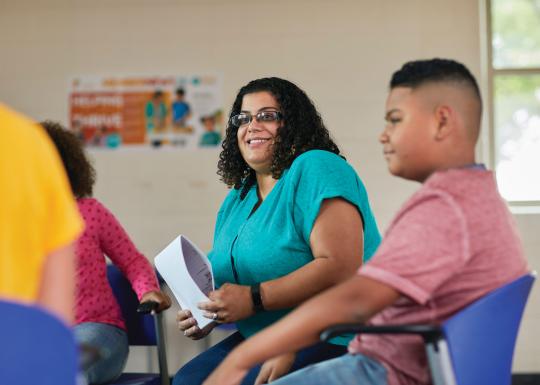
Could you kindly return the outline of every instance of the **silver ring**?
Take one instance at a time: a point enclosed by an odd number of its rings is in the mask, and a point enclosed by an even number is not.
[[[218,318],[218,314],[217,313],[213,313],[212,318],[212,320],[217,320]]]

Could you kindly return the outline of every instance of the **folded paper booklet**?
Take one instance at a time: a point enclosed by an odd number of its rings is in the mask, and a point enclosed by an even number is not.
[[[214,288],[214,280],[211,265],[206,255],[197,248],[189,239],[182,235],[180,235],[155,257],[154,262],[155,266],[170,288],[182,309],[189,309],[201,329],[213,321],[203,316],[203,311],[196,307],[199,302],[209,301],[208,295]]]

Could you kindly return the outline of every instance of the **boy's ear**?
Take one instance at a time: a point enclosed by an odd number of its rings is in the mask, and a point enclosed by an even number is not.
[[[453,111],[449,106],[445,105],[441,105],[436,108],[435,113],[435,118],[437,123],[437,127],[434,138],[437,140],[443,140],[451,134],[453,128],[452,119],[454,118]]]

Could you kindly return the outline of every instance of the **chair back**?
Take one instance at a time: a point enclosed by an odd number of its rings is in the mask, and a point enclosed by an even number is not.
[[[55,316],[40,307],[0,300],[0,340],[2,344],[0,351],[0,380],[1,384],[18,385],[29,385],[37,383],[44,385],[75,385],[78,371],[78,352],[73,334],[70,328]]]
[[[461,311],[444,323],[442,327],[449,349],[457,385],[509,385],[511,381],[511,374],[513,354],[520,323],[530,290],[535,279],[535,274],[528,274],[488,294]]]
[[[107,267],[107,277],[116,299],[120,307],[126,325],[128,337],[129,345],[150,346],[156,345],[157,341],[153,316],[149,314],[141,314],[136,311],[139,303],[136,293],[133,290],[129,281],[115,265],[109,264]]]

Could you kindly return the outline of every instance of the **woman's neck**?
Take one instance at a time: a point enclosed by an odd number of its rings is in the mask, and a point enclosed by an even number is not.
[[[273,178],[271,174],[256,173],[256,177],[259,197],[261,201],[263,201],[273,188],[277,182],[277,180]]]

